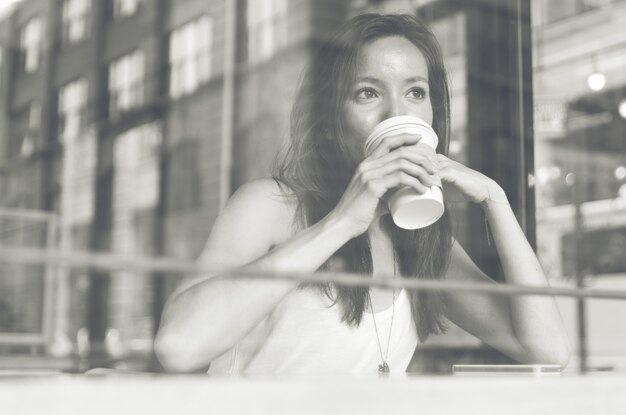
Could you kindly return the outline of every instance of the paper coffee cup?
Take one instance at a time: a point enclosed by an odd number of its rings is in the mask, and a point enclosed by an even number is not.
[[[394,191],[388,199],[388,206],[395,224],[399,227],[406,229],[419,229],[435,223],[444,213],[443,195],[440,187],[433,185],[423,194],[417,193],[414,189],[407,187],[402,187]],[[418,117],[410,116],[398,116],[384,120],[375,127],[366,140],[365,145],[365,154],[369,155],[378,141],[384,138],[401,134],[413,134],[421,136],[419,143],[428,145],[435,150],[438,143],[438,137],[430,125]]]

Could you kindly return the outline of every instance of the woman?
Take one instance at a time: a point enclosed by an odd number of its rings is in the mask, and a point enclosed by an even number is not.
[[[446,157],[449,140],[449,94],[441,53],[435,37],[424,24],[411,16],[367,14],[355,17],[333,40],[320,49],[305,77],[292,113],[292,141],[274,179],[247,183],[236,192],[217,219],[200,260],[203,265],[235,268],[242,267],[270,272],[313,272],[320,269],[373,273],[374,277],[433,278],[461,281],[489,281],[452,237],[447,214],[432,226],[416,231],[402,230],[393,224],[384,201],[387,191],[406,185],[421,193],[432,184],[444,185],[444,201],[460,196],[483,207],[509,283],[547,286],[546,278],[533,251],[520,228],[502,189],[495,181]],[[165,309],[155,348],[165,368],[176,371],[193,371],[211,364],[211,372],[254,373],[405,372],[418,341],[445,330],[446,319],[521,363],[567,363],[569,356],[564,329],[554,299],[546,297],[509,297],[462,293],[413,293],[312,283],[304,285],[284,280],[231,279],[224,277],[189,280],[172,295]],[[419,143],[420,137],[405,134],[382,139],[369,155],[364,154],[364,140],[378,122],[397,115],[414,115],[430,123],[439,137],[437,152]]]

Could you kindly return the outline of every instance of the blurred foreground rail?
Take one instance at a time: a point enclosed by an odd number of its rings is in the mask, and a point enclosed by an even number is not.
[[[228,275],[234,278],[291,279],[303,282],[332,282],[347,286],[373,286],[383,288],[434,291],[454,291],[481,292],[502,295],[535,295],[626,300],[626,290],[612,290],[556,287],[543,287],[493,283],[471,283],[411,278],[394,279],[390,278],[374,278],[352,273],[329,273],[325,272],[313,273],[290,272],[286,273],[273,273],[251,269],[231,269],[200,266],[193,263],[167,258],[132,257],[122,255],[82,252],[65,252],[54,250],[9,247],[0,245],[0,262],[18,263],[25,265],[51,265],[63,267],[108,270],[128,270],[143,273],[157,273],[195,275],[207,275],[202,279]]]

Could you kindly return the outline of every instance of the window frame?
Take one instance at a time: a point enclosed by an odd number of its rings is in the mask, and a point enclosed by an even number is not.
[[[43,59],[44,34],[45,30],[45,21],[41,15],[35,15],[30,18],[20,27],[19,36],[19,68],[21,73],[28,74],[32,74],[37,72],[41,68]],[[33,41],[27,40],[29,28],[33,27],[33,25],[38,24],[38,35],[37,42]],[[32,58],[34,67],[30,67],[29,63],[31,60],[29,57],[34,53]],[[36,29],[29,29],[33,31]]]
[[[61,43],[63,47],[66,47],[81,43],[89,37],[91,32],[92,0],[63,0],[61,14]],[[75,3],[80,2],[84,5],[78,14],[69,14],[68,10],[71,4]],[[84,26],[82,36],[73,39],[72,32],[72,28],[81,23]]]
[[[110,4],[111,10],[110,8],[111,18],[114,21],[119,21],[131,17],[140,13],[142,8],[146,5],[146,0],[115,0]],[[128,11],[122,4],[130,4],[131,1],[133,5],[132,10]]]
[[[142,108],[146,102],[146,62],[147,60],[145,51],[141,48],[137,48],[122,55],[110,62],[108,66],[108,86],[107,90],[108,102],[108,113],[109,119],[115,120],[124,114]],[[117,79],[124,79],[124,77],[131,78],[130,82],[126,81],[121,82]]]
[[[250,64],[257,64],[271,59],[276,53],[287,46],[288,42],[288,20],[289,6],[287,0],[248,0],[246,7],[246,18],[245,16],[247,39],[247,59]]]
[[[183,24],[170,32],[168,43],[168,63],[169,77],[168,94],[170,98],[175,99],[192,94],[202,85],[210,81],[212,77],[213,30],[214,24],[212,16],[208,14],[203,14]],[[206,35],[206,39],[203,43],[199,42],[194,43],[195,48],[191,52],[187,50],[179,53],[180,47],[188,44],[189,38],[194,39],[198,38],[202,39],[202,34]],[[187,84],[183,81],[190,78],[188,72],[192,73],[195,78],[191,84]],[[204,71],[199,70],[204,67]]]
[[[66,122],[68,113],[73,112],[79,116],[78,129],[79,133],[86,125],[86,115],[88,104],[89,90],[88,79],[84,77],[79,77],[63,85],[58,89],[57,98],[57,110],[56,114],[57,122],[57,134],[59,141],[63,142],[70,137],[63,132]],[[70,95],[71,90],[67,88],[74,88],[79,90],[79,94],[82,98],[78,101],[82,101],[80,106],[72,107],[73,111],[64,111],[69,107],[62,102],[65,100],[64,95],[66,94]]]

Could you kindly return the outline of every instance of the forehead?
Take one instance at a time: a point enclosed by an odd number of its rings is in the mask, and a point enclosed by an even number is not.
[[[366,75],[371,76],[390,77],[401,76],[404,78],[411,76],[419,76],[428,77],[428,69],[426,61],[421,51],[412,43],[406,38],[397,36],[380,38],[368,43],[361,48],[357,61],[358,63],[356,70],[357,77]]]

